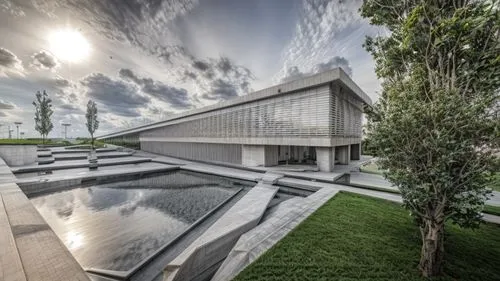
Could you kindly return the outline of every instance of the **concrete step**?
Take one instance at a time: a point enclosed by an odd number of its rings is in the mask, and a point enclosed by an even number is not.
[[[49,157],[38,157],[37,159],[38,165],[43,165],[50,164],[55,162],[55,158],[51,156]]]
[[[55,162],[46,166],[34,165],[28,165],[24,166],[12,167],[11,169],[13,173],[22,173],[43,171],[50,170],[60,170],[76,168],[82,168],[90,166],[88,160],[78,160],[76,161],[67,161]],[[151,158],[125,157],[114,159],[103,159],[98,162],[98,167],[105,166],[109,166],[129,164],[135,164],[147,162],[151,162]]]
[[[73,154],[57,154],[54,156],[56,161],[67,160],[83,160],[88,159],[88,154],[84,153],[75,153]],[[132,153],[120,152],[106,152],[106,154],[102,153],[100,153],[96,154],[98,159],[102,159],[115,158],[123,157],[132,156]]]
[[[37,156],[40,157],[51,157],[52,155],[52,151],[48,150],[38,150],[37,152]]]
[[[75,149],[71,149],[65,148],[67,149],[62,149],[52,150],[52,153],[55,154],[77,153],[87,153],[91,150],[89,149],[83,149],[79,148]],[[116,149],[112,148],[100,148],[95,150],[98,153],[109,152],[113,152],[117,151]]]

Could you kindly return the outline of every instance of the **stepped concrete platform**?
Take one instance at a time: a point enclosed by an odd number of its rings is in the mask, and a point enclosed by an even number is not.
[[[65,161],[58,161],[53,163],[40,166],[36,164],[15,167],[11,167],[12,173],[19,173],[34,172],[52,170],[89,167],[89,163],[88,160],[69,160]],[[129,157],[122,157],[114,159],[103,159],[99,160],[98,165],[99,167],[104,166],[116,165],[131,164],[142,163],[147,162],[151,162],[151,158],[147,158],[131,156]]]
[[[254,187],[230,209],[204,233],[178,256],[166,266],[164,273],[165,275],[165,280],[204,280],[210,276],[215,271],[217,267],[225,258],[241,235],[256,226],[261,219],[269,203],[273,198],[278,190],[278,186],[270,185],[260,182]]]
[[[6,163],[0,157],[0,276],[0,280],[18,281],[35,280],[45,281],[90,280],[82,268],[48,225],[14,181],[15,179]]]
[[[90,149],[88,148],[78,148],[72,149],[69,147],[51,147],[50,150],[51,150],[53,154],[70,153],[88,153]],[[116,151],[116,148],[97,148],[96,151],[97,153],[106,152],[111,152]]]
[[[242,270],[289,233],[293,229],[337,193],[340,189],[329,187],[325,187],[305,198],[296,197],[288,200],[276,206],[266,217],[263,222],[251,230],[241,236],[236,244],[211,280],[214,281],[230,281]]]
[[[179,167],[170,165],[147,162],[134,165],[122,165],[98,168],[97,170],[81,169],[72,169],[62,170],[58,173],[48,174],[17,179],[17,183],[25,194],[29,195],[42,192],[57,190],[61,188],[69,187],[79,185],[83,182],[93,181],[103,179],[123,179],[127,176],[149,173],[173,171],[179,169]]]
[[[85,152],[69,153],[62,153],[54,155],[54,157],[56,161],[72,160],[81,160],[88,159],[89,154],[88,150],[85,154]],[[96,154],[98,159],[113,158],[125,157],[134,155],[130,152],[124,152],[112,151],[110,152],[101,152]]]
[[[40,157],[48,157],[52,156],[52,151],[50,150],[38,150],[37,152],[37,156]]]

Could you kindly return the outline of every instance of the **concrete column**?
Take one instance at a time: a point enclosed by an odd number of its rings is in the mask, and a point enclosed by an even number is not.
[[[316,147],[316,159],[317,165],[320,171],[330,172],[333,171],[335,162],[335,148],[329,147]]]
[[[338,161],[339,161],[339,164],[345,165],[349,164],[350,158],[350,146],[348,145],[344,145],[346,146],[339,146],[335,147]]]
[[[242,145],[242,165],[250,167],[265,166],[273,166],[278,164],[278,146],[262,145]]]
[[[361,158],[361,145],[359,144],[351,144],[351,160],[360,160]]]

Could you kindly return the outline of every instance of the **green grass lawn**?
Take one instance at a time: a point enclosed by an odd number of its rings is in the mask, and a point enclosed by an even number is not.
[[[484,207],[483,213],[485,213],[500,216],[500,207],[496,206],[486,205]]]
[[[0,139],[0,145],[40,145],[43,143],[42,139]],[[48,139],[45,142],[45,144],[50,145],[70,145],[70,143],[66,141],[55,141]]]
[[[500,192],[500,172],[498,172],[494,175],[493,180],[493,181],[490,187],[494,190]]]
[[[426,280],[420,277],[417,267],[420,254],[420,239],[419,232],[406,211],[397,204],[388,201],[342,192],[328,202],[235,278],[234,280],[341,280],[345,281],[364,280]],[[500,280],[500,225],[484,224],[477,230],[461,229],[454,225],[447,224],[445,276],[434,280]]]

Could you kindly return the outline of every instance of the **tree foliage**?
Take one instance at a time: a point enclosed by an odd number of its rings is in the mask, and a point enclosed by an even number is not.
[[[499,99],[500,77],[500,23],[498,1],[456,1],[365,0],[361,9],[362,16],[370,19],[371,23],[385,27],[389,35],[366,39],[365,47],[375,59],[377,76],[382,79],[382,91],[380,99],[369,111],[368,135],[380,158],[379,165],[385,170],[387,179],[400,188],[405,206],[415,218],[421,230],[423,246],[419,266],[424,276],[440,275],[444,251],[444,223],[449,219],[463,227],[473,227],[479,224],[484,203],[490,192],[486,187],[493,172],[499,167],[495,162],[494,152],[498,150],[500,142]]]
[[[45,141],[48,135],[53,128],[53,123],[52,125],[51,117],[53,113],[52,106],[52,100],[48,96],[48,95],[44,89],[43,93],[37,90],[36,96],[36,100],[32,103],[35,108],[35,118],[34,116],[35,124],[35,130],[41,134],[43,144],[45,144]]]
[[[91,100],[89,100],[87,105],[86,118],[87,121],[86,126],[91,136],[91,140],[92,150],[94,147],[94,141],[95,143],[94,134],[96,130],[97,130],[99,126],[99,122],[97,118],[97,106],[95,102]]]

